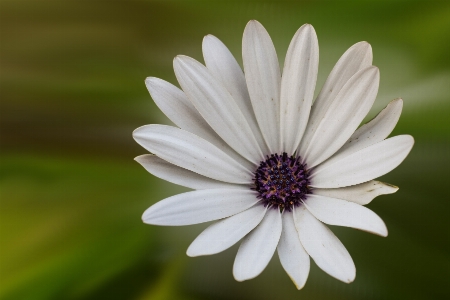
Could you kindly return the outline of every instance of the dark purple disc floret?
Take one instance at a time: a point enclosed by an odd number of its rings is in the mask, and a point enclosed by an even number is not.
[[[277,209],[291,211],[294,206],[298,206],[306,199],[306,195],[310,193],[308,171],[305,164],[300,163],[300,157],[288,156],[287,153],[282,153],[281,155],[273,154],[264,161],[262,161],[255,173],[254,181],[255,185],[254,190],[258,192],[258,197],[265,206],[270,206]]]

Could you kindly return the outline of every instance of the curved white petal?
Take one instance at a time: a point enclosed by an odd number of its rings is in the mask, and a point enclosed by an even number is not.
[[[320,92],[313,104],[310,117],[299,147],[299,153],[304,153],[309,145],[316,131],[320,121],[323,119],[329,108],[338,94],[351,77],[361,70],[371,66],[372,62],[372,50],[370,45],[366,42],[359,42],[351,47],[343,54],[334,67]]]
[[[255,205],[258,201],[254,192],[250,190],[245,191],[237,189],[213,189],[211,190],[205,190],[193,191],[173,196],[160,201],[153,205],[144,212],[142,219],[147,224],[157,225],[178,226],[196,224],[215,220],[228,217],[243,211]]]
[[[401,113],[403,105],[402,99],[395,99],[373,119],[356,130],[347,142],[329,159],[325,162],[331,164],[350,154],[369,146],[377,143],[385,139],[392,131],[397,123]]]
[[[214,131],[208,125],[185,95],[180,89],[168,82],[158,78],[152,77],[148,77],[145,81],[146,86],[155,103],[162,112],[175,124],[179,127],[206,139],[215,135]]]
[[[217,222],[211,225],[207,228],[192,242],[187,251],[187,255],[192,257],[196,256],[216,254],[225,250],[232,246],[236,243],[257,226],[263,218],[266,212],[266,208],[262,205],[256,205],[242,212]]]
[[[345,200],[357,203],[361,205],[365,205],[369,203],[376,197],[380,195],[386,194],[390,194],[395,193],[398,189],[398,187],[385,183],[378,181],[373,180],[367,182],[352,186],[343,187],[339,188],[326,189],[320,188],[313,190],[313,194],[318,195],[334,198]]]
[[[175,184],[190,188],[199,190],[200,189],[235,188],[248,189],[247,185],[243,185],[233,184],[215,180],[201,175],[183,168],[179,167],[164,160],[155,155],[149,154],[145,154],[135,158],[135,160],[143,166],[150,173],[157,177]]]
[[[284,65],[281,83],[280,110],[280,136],[283,152],[294,153],[298,146],[302,137],[308,121],[310,111],[316,83],[319,59],[319,53],[318,42],[315,30],[310,24],[305,24],[297,31],[292,40],[288,49]]]
[[[379,82],[379,73],[378,68],[372,66],[358,72],[346,83],[337,96],[333,99],[326,112],[321,120],[313,120],[316,129],[306,149],[302,149],[299,153],[310,168],[319,164],[331,156],[347,141],[366,115],[372,106],[377,94]]]
[[[389,172],[398,166],[406,157],[410,151],[414,143],[414,139],[408,135],[400,135],[385,140],[351,154],[332,164],[325,163],[312,170],[310,177],[311,179],[311,186],[317,188],[334,188],[354,185],[368,181],[383,175]]]
[[[369,209],[365,207],[355,203],[347,201],[313,194],[314,195],[308,195],[308,198],[304,202],[307,208],[316,218],[325,223],[331,225],[350,227],[373,233],[384,237],[388,234],[387,229],[385,224],[379,216]]]
[[[183,91],[170,83],[161,79],[153,77],[148,77],[145,81],[146,86],[155,103],[162,112],[175,124],[182,129],[191,132],[208,141],[222,150],[247,168],[254,168],[255,166],[236,152],[225,143],[216,133],[203,118],[194,106],[189,100]]]
[[[266,142],[271,153],[279,153],[280,148],[279,137],[280,101],[279,102],[281,75],[277,55],[274,46],[270,37],[266,30],[259,22],[252,20],[247,25],[244,31],[243,40],[243,61],[245,73],[245,77],[247,84],[250,97],[257,121]]]
[[[233,272],[234,278],[238,281],[242,281],[251,279],[257,276],[262,272],[269,262],[277,246],[282,230],[282,224],[281,215],[279,211],[275,209],[269,209],[262,221],[255,229],[246,236],[241,244],[235,259],[233,267]]]
[[[258,165],[264,157],[252,131],[241,111],[229,92],[222,85],[222,84],[211,75],[205,66],[190,57],[184,56],[177,56],[174,60],[174,68],[177,79],[185,92],[191,101],[203,117],[219,136],[231,147],[248,160]]]
[[[215,146],[203,139],[191,133],[178,128],[162,125],[147,125],[136,129],[133,133],[134,139],[142,146],[150,152],[175,165],[214,179],[231,183],[246,184],[252,182],[252,173]]]
[[[302,205],[302,206],[294,208],[294,220],[299,236],[301,243],[307,252],[321,269],[333,277],[344,282],[349,283],[355,279],[356,273],[356,269],[353,261],[350,255],[344,246],[331,230],[317,219]]]
[[[212,35],[208,35],[204,37],[202,46],[203,54],[206,66],[212,75],[226,88],[233,98],[250,126],[255,137],[264,154],[266,155],[270,154],[256,120],[249,95],[244,75],[238,63],[227,47],[216,37]]]
[[[295,226],[292,212],[288,212],[284,211],[282,218],[283,227],[281,236],[277,248],[280,261],[283,267],[291,279],[299,290],[304,286],[308,277],[310,268],[310,261],[309,256],[303,247],[301,243]]]
[[[371,45],[364,41],[363,42],[359,42],[351,46],[340,58],[329,75],[314,103],[315,109],[322,110],[321,105],[326,106],[329,101],[336,97],[339,92],[350,78],[359,71],[372,65],[373,58]]]

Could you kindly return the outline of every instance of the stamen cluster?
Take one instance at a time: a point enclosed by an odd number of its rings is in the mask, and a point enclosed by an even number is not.
[[[280,155],[273,154],[264,161],[261,161],[260,165],[256,171],[254,181],[255,185],[254,190],[258,192],[258,197],[265,206],[270,206],[277,209],[291,211],[294,206],[299,206],[302,201],[306,199],[306,195],[310,193],[308,174],[308,170],[306,168],[306,164],[301,164],[300,157],[288,156],[285,152]]]

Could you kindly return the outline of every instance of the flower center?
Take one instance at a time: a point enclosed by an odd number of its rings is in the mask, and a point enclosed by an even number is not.
[[[273,154],[264,161],[261,161],[260,165],[255,172],[254,184],[255,184],[254,190],[258,192],[258,197],[265,206],[269,206],[282,210],[286,209],[290,212],[294,206],[299,206],[302,201],[306,199],[306,195],[310,193],[308,170],[306,168],[306,164],[301,164],[300,157],[288,156],[285,152],[280,155]]]

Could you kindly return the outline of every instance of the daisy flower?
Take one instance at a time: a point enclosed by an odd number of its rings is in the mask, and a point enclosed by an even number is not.
[[[288,49],[282,74],[280,70],[276,51],[269,35],[262,25],[256,21],[250,21],[245,28],[242,45],[244,73],[231,53],[219,39],[209,34],[204,38],[202,47],[205,65],[187,56],[177,56],[174,60],[174,70],[182,90],[167,82],[157,78],[147,78],[145,83],[156,104],[177,127],[162,125],[146,125],[135,130],[133,134],[135,140],[152,154],[139,156],[135,159],[153,175],[168,181],[195,190],[167,198],[153,205],[145,211],[142,218],[146,224],[177,226],[213,221],[192,243],[186,252],[190,256],[211,255],[225,250],[242,240],[234,262],[233,275],[238,282],[251,279],[262,273],[276,250],[283,267],[299,290],[303,287],[308,277],[311,257],[322,270],[339,280],[348,283],[354,281],[356,270],[352,258],[342,243],[325,224],[350,227],[387,237],[387,228],[380,217],[364,206],[378,195],[394,193],[398,188],[374,179],[391,171],[403,161],[412,148],[414,141],[408,134],[387,138],[397,123],[403,106],[401,98],[394,100],[371,121],[358,128],[375,100],[379,84],[379,69],[372,65],[372,47],[364,41],[349,48],[339,59],[313,103],[318,68],[318,41],[314,28],[308,24],[303,25],[295,34]]]

